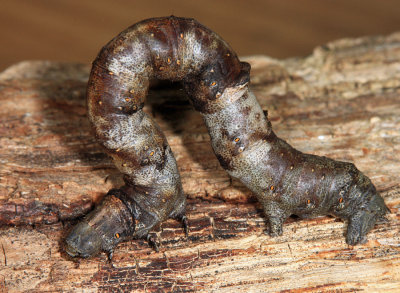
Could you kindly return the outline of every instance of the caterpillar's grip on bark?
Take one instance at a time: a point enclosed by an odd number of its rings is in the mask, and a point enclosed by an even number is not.
[[[93,63],[87,90],[88,113],[98,140],[105,148],[119,170],[124,174],[125,186],[109,192],[101,204],[73,229],[67,238],[67,252],[73,256],[87,257],[103,250],[111,252],[118,243],[129,237],[146,237],[154,226],[170,217],[185,221],[185,208],[186,202],[175,160],[165,137],[155,122],[142,110],[149,87],[149,80],[154,78],[181,81],[193,105],[203,116],[210,135],[213,149],[221,165],[230,175],[239,179],[254,192],[261,203],[268,220],[271,235],[281,235],[283,221],[292,214],[307,217],[317,215],[332,214],[349,221],[346,240],[350,245],[366,241],[365,236],[379,218],[384,216],[388,209],[370,180],[352,164],[299,152],[275,135],[268,120],[249,87],[250,64],[240,61],[231,47],[216,34],[192,19],[170,17],[145,20],[132,26],[118,35],[103,48]]]

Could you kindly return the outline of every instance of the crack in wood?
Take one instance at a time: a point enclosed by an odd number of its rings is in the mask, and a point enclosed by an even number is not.
[[[211,226],[211,237],[215,242],[215,234],[214,236],[215,228],[215,224],[214,219],[213,217],[209,217],[209,221]]]
[[[4,256],[4,265],[7,266],[7,258],[5,250],[3,243],[1,245],[3,254]]]
[[[133,259],[134,257],[135,267],[135,271],[138,276],[140,273],[139,261],[138,258],[137,259],[134,255]]]
[[[171,270],[170,263],[169,259],[165,251],[163,254],[166,260],[167,268]]]
[[[287,245],[289,249],[291,255],[293,258],[293,255],[291,247],[289,243]]]

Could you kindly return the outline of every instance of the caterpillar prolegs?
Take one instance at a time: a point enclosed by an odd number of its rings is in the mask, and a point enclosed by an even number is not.
[[[144,20],[125,30],[104,46],[93,63],[87,90],[88,114],[98,140],[112,158],[116,166],[124,175],[125,186],[109,191],[100,205],[73,228],[66,240],[68,253],[72,256],[88,257],[102,250],[112,253],[113,248],[120,242],[132,237],[147,237],[154,226],[170,217],[179,219],[186,223],[185,212],[186,200],[181,184],[176,162],[164,135],[155,122],[142,110],[151,79],[181,81],[195,109],[202,114],[210,135],[213,149],[222,167],[232,176],[241,180],[258,198],[268,219],[270,235],[281,235],[283,222],[292,214],[304,217],[332,214],[348,221],[346,242],[351,245],[364,242],[367,234],[388,209],[370,180],[352,164],[313,155],[301,153],[275,135],[268,120],[249,87],[250,64],[240,61],[231,47],[216,34],[193,19],[171,17]]]

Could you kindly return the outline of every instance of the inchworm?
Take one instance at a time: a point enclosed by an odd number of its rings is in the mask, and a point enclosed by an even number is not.
[[[240,179],[258,198],[268,219],[269,231],[272,236],[281,235],[283,222],[292,214],[307,217],[318,215],[332,214],[348,221],[346,242],[352,245],[365,242],[367,234],[378,219],[383,217],[389,210],[369,179],[352,164],[300,152],[275,135],[267,118],[249,87],[250,64],[240,61],[231,47],[216,34],[193,19],[170,17],[144,20],[125,30],[104,46],[93,63],[87,90],[88,113],[98,140],[112,158],[118,169],[124,174],[125,186],[109,191],[100,205],[73,228],[66,240],[68,253],[73,256],[88,257],[102,250],[112,253],[113,249],[118,243],[131,237],[148,237],[150,229],[170,217],[182,220],[186,227],[185,207],[186,201],[174,157],[163,133],[155,122],[142,110],[151,79],[181,81],[194,108],[202,114],[210,135],[213,149],[222,167],[233,177]]]

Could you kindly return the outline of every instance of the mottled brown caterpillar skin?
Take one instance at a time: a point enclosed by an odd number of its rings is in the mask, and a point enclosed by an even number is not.
[[[172,17],[148,19],[136,24],[119,34],[102,49],[93,64],[87,91],[88,112],[98,140],[113,159],[115,164],[124,175],[126,185],[120,189],[110,191],[101,204],[73,229],[67,239],[67,252],[73,256],[88,257],[102,250],[112,253],[113,248],[120,242],[130,237],[146,237],[152,228],[169,217],[185,220],[185,208],[186,202],[175,160],[164,135],[155,122],[142,111],[151,78],[181,81],[195,109],[202,113],[210,135],[214,151],[223,168],[232,176],[239,179],[254,192],[261,203],[268,220],[271,235],[281,235],[283,221],[292,214],[304,217],[331,214],[349,221],[346,240],[349,245],[366,241],[365,235],[388,210],[371,181],[352,164],[299,152],[275,135],[268,120],[249,87],[250,64],[240,61],[229,45],[213,32],[192,19]]]

